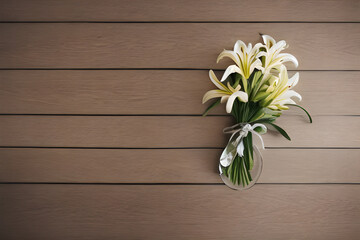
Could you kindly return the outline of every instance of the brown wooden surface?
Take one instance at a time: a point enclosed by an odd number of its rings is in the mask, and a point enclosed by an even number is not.
[[[336,24],[322,23],[164,23],[98,23],[94,24],[84,23],[28,23],[24,24],[2,23],[0,27],[0,31],[4,37],[0,39],[0,68],[194,68],[198,69],[221,68],[226,66],[225,61],[221,64],[215,64],[218,55],[224,48],[229,49],[233,47],[235,41],[240,39],[246,42],[260,42],[259,33],[269,34],[279,40],[284,39],[290,44],[289,53],[295,53],[300,63],[299,69],[306,70],[360,70],[360,63],[359,59],[360,51],[357,44],[360,40],[360,32],[356,23],[340,23]]]
[[[195,117],[179,116],[51,116],[0,116],[0,146],[26,146],[49,147],[112,147],[135,148],[178,148],[201,147],[222,147],[226,145],[228,137],[222,134],[222,129],[233,124],[232,119],[227,116]],[[310,124],[305,116],[283,116],[276,121],[288,132],[293,141],[288,141],[275,131],[263,135],[266,147],[359,147],[360,143],[359,130],[360,132],[360,116],[314,116],[314,123]]]
[[[0,204],[1,216],[0,233],[3,239],[121,239],[193,239],[195,235],[197,239],[237,239],[241,238],[250,239],[322,239],[331,240],[355,239],[360,235],[359,221],[360,209],[358,205],[360,200],[359,187],[354,185],[257,185],[252,190],[240,193],[229,189],[222,185],[214,186],[129,186],[81,185],[0,185]]]
[[[221,183],[218,173],[218,162],[222,149],[87,149],[11,149],[1,148],[0,153],[0,182],[40,182],[85,183],[89,182],[98,183]],[[358,171],[360,167],[360,149],[267,149],[262,152],[264,160],[264,167],[259,182],[264,183],[360,183],[360,176]]]
[[[195,71],[157,70],[94,70],[90,71],[78,70],[74,71],[54,70],[50,71],[42,70],[6,70],[0,72],[0,113],[7,114],[136,114],[202,114],[206,106],[201,103],[201,98],[206,91],[215,88],[208,76],[208,71],[204,70]],[[301,71],[300,80],[295,89],[304,97],[301,105],[305,107],[314,115],[332,114],[337,115],[343,114],[348,115],[360,114],[360,105],[355,103],[360,102],[360,72],[342,71]],[[224,105],[213,110],[210,114],[226,114]],[[292,110],[288,113],[299,113],[299,111]],[[218,72],[219,79],[223,72]]]
[[[360,234],[360,174],[360,132],[359,83],[360,2],[356,0],[224,0],[177,1],[173,0],[81,0],[77,1],[33,0],[0,1],[0,236],[0,240],[91,239],[255,239],[280,240],[297,239],[356,240]],[[250,190],[241,192],[232,191],[220,183],[217,170],[218,158],[229,137],[222,134],[222,129],[232,123],[231,118],[222,116],[199,117],[205,107],[201,102],[202,95],[213,87],[207,76],[208,69],[223,69],[229,62],[215,63],[216,57],[225,48],[230,50],[237,39],[254,43],[260,41],[259,33],[272,35],[278,40],[285,39],[290,46],[287,50],[299,59],[300,81],[297,89],[304,98],[302,104],[314,115],[314,124],[309,124],[301,111],[292,110],[279,119],[278,124],[287,130],[293,140],[289,142],[278,134],[265,134],[264,169],[258,184]],[[212,114],[225,115],[223,105]]]
[[[360,21],[359,12],[360,6],[358,0],[304,0],[300,1],[294,0],[274,0],[270,1],[264,0],[228,0],[224,1],[210,0],[196,0],[198,1],[184,0],[180,1],[174,0],[154,0],[150,1],[136,0],[104,0],[100,1],[92,0],[64,0],[60,1],[52,0],[11,0],[11,1],[0,1],[0,20],[3,21],[324,21],[328,22],[347,21]]]

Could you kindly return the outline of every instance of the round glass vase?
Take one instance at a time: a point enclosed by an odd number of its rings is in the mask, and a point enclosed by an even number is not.
[[[234,190],[245,190],[250,188],[253,187],[258,180],[261,174],[263,166],[263,159],[261,154],[259,150],[256,146],[257,145],[253,145],[253,158],[254,164],[252,170],[249,171],[251,175],[252,179],[247,185],[233,183],[224,173],[221,173],[220,176],[223,182],[230,188]],[[219,168],[221,167],[219,164]]]

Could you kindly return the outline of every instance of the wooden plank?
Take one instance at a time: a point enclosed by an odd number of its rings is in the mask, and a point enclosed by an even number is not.
[[[218,173],[218,160],[222,150],[218,149],[10,149],[2,148],[0,152],[0,182],[26,182],[99,183],[221,183]],[[263,151],[264,165],[263,172],[258,182],[263,183],[360,183],[359,173],[360,169],[360,149],[268,149]]]
[[[310,235],[312,239],[338,240],[343,239],[357,239],[360,233],[359,214],[360,188],[355,185],[257,185],[251,190],[244,192],[232,191],[222,185],[216,186],[124,186],[102,185],[0,185],[0,207],[1,215],[0,236],[4,239],[99,239],[207,239],[239,239],[239,237],[247,239],[308,239]]]
[[[3,21],[331,21],[360,21],[359,14],[359,2],[355,0],[322,0],[318,1],[312,0],[295,1],[291,0],[287,0],[283,1],[279,0],[268,1],[264,0],[245,0],[241,1],[233,0],[222,1],[210,0],[200,0],[196,1],[186,0],[181,1],[171,0],[154,0],[150,1],[134,0],[102,0],[101,2],[94,0],[79,0],[75,1],[67,0],[58,1],[54,0],[35,0],[30,1],[22,0],[0,1],[0,20]]]
[[[50,71],[42,70],[6,70],[0,72],[0,113],[7,114],[148,114],[201,114],[206,107],[201,102],[202,95],[208,90],[214,88],[208,77],[208,71],[204,70],[195,71],[153,70],[111,70],[105,71],[99,70],[86,71],[78,70],[74,71],[54,70]],[[303,97],[301,104],[314,114],[353,115],[360,115],[360,104],[353,104],[360,101],[360,72],[342,71],[337,72],[321,71],[300,72],[300,81],[296,89]],[[221,106],[210,113],[217,114],[225,114],[225,106]],[[138,88],[134,82],[140,83]],[[292,113],[298,113],[298,111],[288,111]],[[223,74],[219,72],[219,77]]]
[[[163,148],[212,147],[224,147],[227,142],[229,136],[225,136],[222,132],[223,128],[234,123],[230,117],[215,116],[205,117],[198,117],[178,116],[174,117],[164,116],[83,116],[0,116],[0,146],[31,146],[54,147],[113,147],[136,148]],[[293,140],[289,141],[276,132],[270,132],[264,135],[265,145],[269,147],[360,147],[359,131],[360,125],[359,117],[353,116],[314,116],[314,123],[310,124],[305,116],[282,116],[277,123],[286,130]]]
[[[217,56],[224,48],[231,49],[236,40],[240,39],[246,42],[260,42],[259,32],[270,34],[278,40],[284,39],[291,45],[287,52],[295,54],[300,63],[299,69],[306,70],[360,70],[360,62],[358,58],[360,50],[357,46],[360,39],[360,32],[357,23],[330,24],[326,23],[225,23],[101,23],[96,24],[76,23],[36,23],[18,24],[4,23],[0,25],[0,30],[5,37],[0,39],[0,68],[199,68],[203,69],[214,68],[222,69],[231,61],[220,64],[215,63]]]

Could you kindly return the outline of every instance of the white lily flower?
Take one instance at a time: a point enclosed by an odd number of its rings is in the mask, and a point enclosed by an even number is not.
[[[299,73],[294,74],[294,76],[288,79],[287,69],[283,64],[280,68],[279,78],[276,78],[269,87],[271,90],[271,94],[262,101],[262,105],[264,105],[273,110],[285,110],[290,109],[285,104],[296,104],[296,102],[290,98],[294,97],[298,98],[300,102],[302,98],[300,94],[293,90],[290,90],[298,83],[299,77]]]
[[[225,81],[227,77],[231,74],[236,72],[240,74],[243,78],[243,82],[249,78],[255,68],[258,69],[262,69],[262,64],[260,60],[256,57],[259,52],[259,48],[263,45],[259,43],[252,47],[252,45],[250,42],[247,47],[244,42],[239,40],[235,43],[233,51],[225,50],[221,52],[217,59],[217,64],[223,57],[228,57],[232,59],[237,65],[230,65],[226,70],[224,74],[221,79],[221,82]],[[246,91],[246,85],[244,85]]]
[[[220,82],[213,71],[211,69],[209,72],[209,76],[214,85],[220,89],[212,90],[211,90],[205,93],[203,97],[202,103],[204,103],[211,99],[221,97],[221,103],[223,103],[227,101],[226,108],[226,112],[229,113],[232,111],[233,104],[237,97],[240,101],[245,102],[249,101],[248,100],[248,96],[246,92],[240,91],[241,87],[240,84],[234,89],[228,82],[226,87],[222,82]]]
[[[266,35],[262,35],[263,40],[265,45],[262,46],[266,49],[266,51],[262,51],[258,53],[256,57],[259,58],[264,56],[265,58],[264,66],[264,70],[263,72],[265,76],[264,78],[265,78],[269,75],[271,70],[274,69],[280,71],[281,66],[286,62],[292,62],[295,66],[296,67],[298,66],[298,62],[296,58],[292,55],[287,53],[279,53],[287,47],[286,42],[283,40],[277,42],[270,36]]]

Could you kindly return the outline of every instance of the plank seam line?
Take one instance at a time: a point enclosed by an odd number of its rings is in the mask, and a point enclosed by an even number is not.
[[[120,149],[127,150],[165,150],[167,149],[172,150],[170,149],[177,150],[200,150],[205,149],[203,150],[218,149],[222,149],[225,147],[68,147],[70,146],[62,147],[40,146],[0,146],[0,149],[22,149],[20,148],[27,149],[96,149],[100,150],[103,149],[117,149],[122,150]],[[360,149],[360,147],[265,147],[265,149],[286,149],[313,150],[321,149],[328,150],[342,150],[340,149],[349,150],[353,149],[355,150]]]
[[[224,185],[224,183],[120,183],[110,182],[106,183],[106,182],[102,183],[98,182],[0,182],[0,185],[136,185],[189,185]],[[256,183],[259,185],[360,185],[360,183],[346,182],[342,182],[344,183]]]
[[[53,113],[55,114],[31,113],[0,113],[0,116],[80,116],[109,117],[134,117],[132,116],[139,117],[203,117],[202,114],[61,114]],[[329,117],[339,117],[337,116],[346,117],[360,117],[360,115],[354,114],[321,114],[319,115],[311,115],[314,117],[326,116]],[[209,117],[232,117],[228,114],[210,114],[206,116]],[[300,114],[290,114],[287,116],[300,116]]]
[[[17,70],[19,71],[24,70],[28,71],[29,70],[33,70],[40,71],[38,70],[51,71],[63,70],[72,71],[84,70],[93,71],[97,71],[118,70],[128,70],[137,71],[141,70],[148,71],[156,70],[161,71],[208,71],[211,69],[215,71],[223,71],[226,69],[206,68],[0,68],[0,71],[12,71]],[[360,70],[352,69],[345,70],[337,69],[330,69],[326,70],[326,69],[321,70],[321,69],[316,70],[306,69],[300,69],[298,70],[288,70],[291,72],[359,72]]]
[[[287,23],[293,23],[304,24],[302,23],[311,24],[353,24],[360,23],[360,21],[73,21],[69,20],[55,21],[9,21],[3,20],[5,21],[0,21],[0,23],[5,24],[33,24],[33,23],[37,24],[41,24],[66,23],[64,24],[71,23],[89,24],[96,23],[104,24],[108,23],[133,24],[141,23],[142,24],[161,24],[174,23],[174,24],[178,23],[182,24],[191,23],[202,23],[206,24],[207,23],[213,24],[220,23],[218,24],[229,23],[261,23],[265,24],[282,23],[286,24]]]

